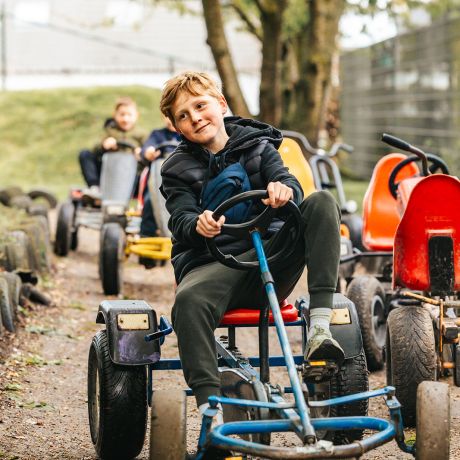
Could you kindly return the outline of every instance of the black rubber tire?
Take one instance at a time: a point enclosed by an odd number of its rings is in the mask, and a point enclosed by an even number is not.
[[[18,195],[16,196],[15,196],[10,199],[9,206],[19,209],[26,210],[26,212],[33,203],[32,199],[26,195]]]
[[[330,389],[332,398],[368,391],[369,387],[368,376],[365,354],[363,350],[360,355],[350,359],[346,359],[337,375],[331,380]],[[332,407],[330,413],[332,417],[355,416],[367,416],[368,412],[368,400]],[[346,444],[363,438],[363,430],[350,430],[348,431],[336,431],[333,435],[333,440],[334,444]]]
[[[152,397],[150,449],[150,460],[184,460],[187,458],[186,427],[186,395],[184,391],[179,389],[172,389],[170,390],[155,390]]]
[[[74,217],[75,209],[71,202],[67,201],[60,206],[57,221],[56,232],[54,246],[54,251],[56,255],[61,256],[67,256],[71,246],[71,237]]]
[[[79,228],[77,225],[74,230],[71,232],[71,236],[70,249],[74,251],[77,250],[78,246],[78,232]]]
[[[355,305],[358,314],[363,342],[363,346],[366,354],[367,365],[369,371],[375,371],[383,369],[384,363],[384,357],[383,353],[386,335],[385,294],[384,290],[381,284],[375,277],[366,275],[355,277],[349,284],[346,295]]]
[[[33,203],[33,201],[27,209],[28,214],[31,215],[35,216],[39,215],[48,218],[48,208],[46,205],[39,203]]]
[[[418,387],[417,394],[416,448],[416,460],[449,460],[450,456],[450,402],[449,387],[446,383],[423,381]]]
[[[100,459],[126,460],[134,458],[139,454],[142,449],[145,437],[148,411],[147,400],[147,379],[145,366],[122,366],[114,364],[110,358],[109,347],[106,330],[101,330],[93,338],[89,352],[88,367],[88,409],[91,438],[98,456]]]
[[[56,207],[58,203],[57,198],[50,192],[44,189],[34,189],[30,191],[26,194],[33,200],[42,199],[47,202],[50,208],[52,209],[56,208]]]
[[[21,195],[24,195],[24,192],[20,187],[16,186],[9,186],[11,187],[4,188],[0,190],[0,202],[6,206],[10,206],[10,201],[13,197]]]
[[[103,291],[105,295],[118,295],[122,289],[122,271],[124,255],[125,241],[125,233],[121,226],[117,223],[107,223],[103,225],[101,233],[101,240],[99,256],[99,270]]]
[[[402,414],[404,426],[411,427],[416,425],[417,387],[423,381],[437,381],[437,357],[433,325],[429,312],[422,307],[416,306],[401,306],[390,312],[387,323],[387,334],[385,355],[386,361],[387,384],[396,387],[396,397],[402,405]]]
[[[18,309],[19,303],[22,284],[21,278],[17,274],[8,272],[0,272],[0,277],[6,280],[8,287],[9,298],[13,314],[13,319],[16,321],[18,317]]]
[[[4,328],[3,323],[2,315],[2,311],[0,308],[0,337],[2,336]]]
[[[12,304],[9,293],[9,289],[8,284],[6,280],[0,277],[0,306],[2,322],[5,329],[10,332],[15,332],[16,329],[14,321],[14,316]]]
[[[350,233],[350,239],[352,243],[353,247],[358,249],[361,251],[366,251],[362,241],[362,233],[363,221],[361,217],[355,214],[347,214],[343,213],[341,218],[341,222],[347,227]]]
[[[8,233],[9,240],[5,245],[5,250],[7,261],[7,271],[14,272],[12,271],[29,272],[33,270],[32,259],[32,249],[30,239],[24,230],[15,230]]]
[[[339,372],[328,382],[324,382],[320,384],[315,384],[315,391],[322,392],[322,395],[316,399],[327,399],[344,396],[367,391],[369,390],[368,374],[364,349],[361,354],[345,360]],[[366,400],[344,405],[332,406],[328,409],[312,409],[312,416],[316,418],[321,417],[366,416],[368,412],[368,400]],[[346,444],[363,438],[363,430],[348,430],[344,431],[316,432],[319,438],[331,441],[335,444]]]
[[[38,245],[36,249],[39,265],[39,271],[42,273],[49,273],[51,268],[50,255],[50,237],[48,220],[43,216],[39,215],[35,215],[33,218],[36,228],[38,229],[37,234],[37,239]]]

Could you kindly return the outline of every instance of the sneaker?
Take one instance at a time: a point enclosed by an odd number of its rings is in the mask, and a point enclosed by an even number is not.
[[[305,361],[320,360],[333,360],[340,366],[343,362],[345,358],[344,351],[337,341],[333,338],[329,329],[326,329],[320,326],[313,326],[313,333],[309,339],[305,353]]]

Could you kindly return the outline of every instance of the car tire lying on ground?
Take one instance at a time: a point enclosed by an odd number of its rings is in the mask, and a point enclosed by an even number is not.
[[[0,279],[4,279],[8,286],[8,291],[9,299],[11,306],[13,314],[13,319],[16,321],[18,318],[18,309],[19,303],[22,284],[21,278],[17,274],[8,272],[0,272]]]
[[[57,207],[58,202],[56,197],[50,192],[44,189],[32,189],[34,190],[30,190],[27,194],[33,201],[38,200],[42,201],[43,200],[47,202],[49,206],[50,209],[53,209]]]
[[[10,299],[8,283],[5,278],[0,278],[0,306],[2,321],[4,327],[7,331],[11,332],[15,332],[14,315],[12,303]]]

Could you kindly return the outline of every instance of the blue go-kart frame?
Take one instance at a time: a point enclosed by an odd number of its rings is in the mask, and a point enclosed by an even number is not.
[[[259,327],[259,357],[242,358],[235,346],[235,329],[241,324],[228,324],[228,337],[215,340],[220,366],[241,371],[252,380],[260,382],[270,390],[265,400],[214,396],[209,397],[210,406],[203,415],[195,460],[205,459],[210,449],[235,452],[264,458],[281,459],[345,458],[362,456],[366,452],[394,439],[401,450],[418,458],[416,444],[405,442],[400,404],[395,397],[395,388],[390,386],[384,388],[323,400],[310,399],[315,387],[311,384],[304,385],[299,377],[299,370],[304,363],[303,355],[293,356],[285,327],[301,327],[303,348],[306,342],[306,329],[308,314],[308,300],[304,299],[298,303],[299,314],[297,320],[285,324],[264,250],[260,229],[272,216],[269,210],[263,223],[258,217],[252,224],[250,233],[256,252],[262,278],[283,356],[268,356],[269,309],[261,310],[259,323],[248,327]],[[162,316],[158,325],[155,313],[145,302],[113,301],[104,301],[99,308],[98,322],[106,324],[109,333],[110,357],[118,366],[147,365],[147,398],[150,404],[154,390],[154,374],[159,371],[178,370],[182,368],[179,359],[160,359],[160,346],[173,329],[166,317]],[[312,418],[309,409],[334,407],[368,400],[376,397],[384,397],[390,415],[389,419],[366,416]],[[227,422],[212,428],[212,422],[219,405],[230,408],[262,410],[270,414],[266,419]],[[299,438],[304,446],[288,447],[271,446],[266,442],[256,442],[246,439],[248,434],[259,435],[258,439],[275,432],[294,432]],[[317,432],[346,431],[350,430],[368,430],[376,432],[364,438],[342,445],[335,445],[331,442],[318,439]],[[129,330],[120,329],[120,314],[125,318],[129,314],[144,315],[148,320],[150,334],[145,334],[145,327],[133,327]],[[291,385],[283,390],[269,383],[270,367],[285,366]],[[228,200],[215,211],[216,218],[235,204],[248,199],[258,199],[266,197],[266,191],[251,191]],[[346,334],[362,348],[359,325],[355,324]],[[131,353],[127,359],[119,345],[123,341],[138,351],[137,358]],[[209,245],[210,251],[227,262],[234,257],[222,255],[215,245]],[[289,202],[287,207],[298,222],[301,214],[293,202]],[[357,316],[352,303],[348,301],[348,305],[353,322],[357,324]],[[335,301],[347,302],[345,297],[335,293]],[[293,393],[294,401],[284,399],[284,393]],[[91,404],[94,399],[89,394],[90,418],[91,424]],[[317,363],[320,367],[326,363]]]

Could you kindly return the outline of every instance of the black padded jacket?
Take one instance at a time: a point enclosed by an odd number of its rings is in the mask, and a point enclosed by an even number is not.
[[[300,184],[284,165],[277,149],[282,141],[282,135],[278,130],[267,124],[258,121],[236,117],[225,117],[225,127],[229,138],[224,148],[214,155],[201,146],[183,139],[175,152],[163,163],[161,172],[162,178],[161,190],[166,200],[166,207],[170,215],[168,225],[173,238],[172,260],[177,284],[192,269],[213,261],[212,255],[208,252],[204,237],[197,233],[196,228],[198,217],[204,210],[200,205],[201,190],[205,181],[214,177],[226,167],[231,164],[239,161],[244,165],[250,181],[252,190],[265,190],[269,182],[281,182],[293,189],[295,203],[300,204],[304,196]],[[222,252],[236,255],[241,254],[251,247],[250,241],[237,241],[227,235],[221,235],[215,239]],[[254,212],[260,211],[260,207],[253,206]],[[263,145],[258,145],[263,141]]]

